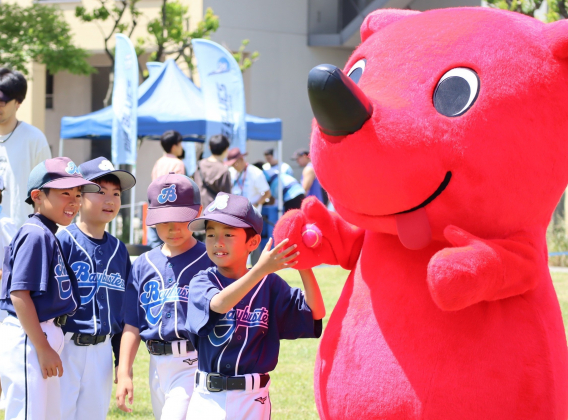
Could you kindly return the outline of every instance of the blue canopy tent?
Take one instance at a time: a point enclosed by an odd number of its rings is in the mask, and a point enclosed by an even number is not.
[[[205,107],[202,93],[184,73],[178,67],[174,60],[170,59],[163,63],[148,63],[149,77],[138,87],[138,137],[158,137],[167,130],[175,130],[181,133],[185,140],[198,141],[204,141],[194,136],[205,136],[207,121],[205,115]],[[111,139],[113,115],[112,106],[88,114],[75,117],[63,117],[61,121],[59,156],[63,156],[65,139]],[[264,141],[278,141],[278,155],[282,157],[282,124],[280,119],[276,118],[271,119],[254,116],[246,114],[247,138],[251,140]],[[279,214],[282,215],[282,189],[280,185],[278,198],[279,206]]]

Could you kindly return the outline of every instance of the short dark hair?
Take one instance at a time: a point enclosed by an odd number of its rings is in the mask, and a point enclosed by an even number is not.
[[[209,140],[209,147],[212,154],[217,156],[222,154],[229,148],[230,144],[229,139],[224,135],[221,134],[212,136]]]
[[[267,148],[264,152],[265,157],[267,155],[274,156],[274,149],[272,148]]]
[[[171,152],[172,147],[180,143],[183,139],[180,133],[174,130],[169,130],[164,132],[160,138],[162,149],[167,153]]]
[[[260,161],[253,163],[253,166],[257,167],[259,169],[263,170],[263,168],[264,162]]]
[[[100,185],[102,181],[103,182],[109,183],[117,187],[122,191],[121,184],[119,179],[116,175],[112,174],[107,174],[105,175],[100,177],[92,180],[92,182],[94,182]]]
[[[26,96],[27,90],[27,82],[25,78],[21,72],[14,70],[9,69],[4,67],[5,68],[0,68],[0,90],[6,95],[11,98],[15,99],[18,103],[22,103]]]

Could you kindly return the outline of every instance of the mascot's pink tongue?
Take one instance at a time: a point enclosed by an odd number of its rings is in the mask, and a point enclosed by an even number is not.
[[[430,243],[432,238],[430,225],[427,216],[425,209],[423,207],[408,213],[398,214],[395,216],[398,236],[402,244],[407,248],[413,250],[418,250],[424,248]]]

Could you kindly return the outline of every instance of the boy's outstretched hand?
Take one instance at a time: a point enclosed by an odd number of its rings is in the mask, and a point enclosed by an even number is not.
[[[257,262],[256,267],[263,275],[268,275],[284,268],[294,267],[298,262],[294,260],[299,256],[300,252],[291,253],[298,247],[294,245],[284,248],[289,243],[289,239],[285,238],[282,242],[272,249],[273,239],[270,238]]]

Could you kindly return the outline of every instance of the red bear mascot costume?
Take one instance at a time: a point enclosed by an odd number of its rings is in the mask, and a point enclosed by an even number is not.
[[[368,16],[361,27],[362,41],[343,71],[325,64],[310,71],[308,88],[315,119],[310,154],[319,180],[328,193],[338,213],[330,213],[316,200],[306,199],[301,210],[287,212],[276,228],[276,241],[289,237],[301,250],[299,269],[323,263],[340,265],[351,272],[322,338],[315,366],[316,405],[322,419],[537,420],[566,420],[568,416],[568,351],[561,314],[547,265],[546,229],[553,211],[568,182],[568,20],[545,24],[523,15],[486,8],[462,8],[423,12],[381,9]],[[302,228],[313,223],[322,231],[323,241],[310,249],[302,243]]]

